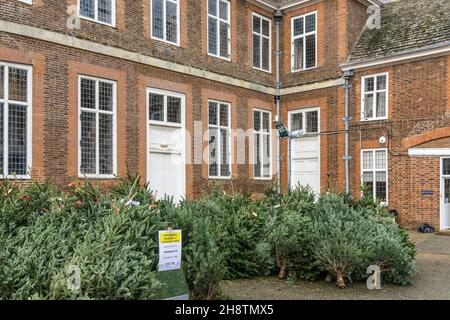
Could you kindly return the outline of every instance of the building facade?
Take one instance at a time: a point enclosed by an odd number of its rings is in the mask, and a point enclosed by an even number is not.
[[[8,179],[50,178],[60,185],[76,180],[89,179],[103,185],[110,185],[129,171],[141,175],[159,195],[167,194],[176,197],[198,197],[217,185],[233,190],[262,193],[269,184],[280,179],[283,190],[298,184],[309,185],[317,192],[345,191],[347,175],[349,188],[354,196],[359,196],[362,183],[391,209],[398,210],[400,224],[412,227],[428,222],[438,229],[450,228],[450,22],[448,1],[401,0],[385,4],[372,0],[248,0],[64,0],[8,0],[0,2],[0,178]],[[290,159],[287,140],[278,140],[273,123],[276,119],[284,122],[290,130],[302,132],[300,137],[293,139]],[[348,120],[348,154],[346,158],[345,119]]]

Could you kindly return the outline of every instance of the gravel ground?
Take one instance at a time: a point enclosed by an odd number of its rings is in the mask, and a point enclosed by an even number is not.
[[[333,284],[323,282],[311,282],[301,281],[293,285],[273,277],[228,281],[223,283],[223,291],[225,295],[234,300],[251,300],[255,299],[270,300],[325,300],[332,299],[351,300],[355,299],[362,300],[375,300],[379,299],[394,300],[407,299],[418,300],[427,299],[450,300],[450,236],[441,236],[411,232],[411,238],[416,243],[418,252],[416,260],[417,273],[414,277],[412,286],[399,286],[385,285],[379,290],[367,290],[365,283],[350,284],[344,289],[339,289]]]

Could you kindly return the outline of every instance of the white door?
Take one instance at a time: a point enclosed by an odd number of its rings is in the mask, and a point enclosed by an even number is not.
[[[294,188],[298,185],[305,186],[309,185],[316,194],[320,194],[320,147],[319,126],[319,110],[316,108],[293,111],[289,114],[290,119],[289,124],[291,131],[304,130],[305,135],[301,137],[292,139],[291,149],[291,188]]]
[[[442,158],[442,166],[441,189],[441,228],[442,230],[446,229],[450,229],[450,158]]]
[[[158,90],[148,89],[148,114],[149,118],[148,127],[148,160],[147,167],[149,188],[156,193],[157,200],[166,196],[173,197],[174,202],[178,202],[185,197],[185,187],[186,183],[185,170],[186,166],[185,155],[184,109],[184,96],[176,93],[169,92]]]

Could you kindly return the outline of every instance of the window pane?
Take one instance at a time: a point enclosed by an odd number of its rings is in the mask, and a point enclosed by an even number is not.
[[[3,99],[4,97],[4,68],[5,68],[4,66],[0,66],[0,99]]]
[[[291,125],[292,127],[291,131],[303,130],[303,114],[301,113],[296,113],[291,115]]]
[[[229,126],[229,114],[228,105],[226,104],[220,104],[220,126]]]
[[[263,117],[263,131],[267,133],[269,132],[270,128],[270,118],[269,113],[265,112],[262,113]]]
[[[311,112],[307,112],[306,115],[306,132],[309,133],[317,133],[318,131],[318,113],[317,111],[313,111]]]
[[[157,38],[164,39],[164,28],[163,23],[164,25],[163,12],[163,7],[164,3],[162,3],[166,0],[153,0],[152,3],[152,35]]]
[[[262,164],[261,157],[261,149],[260,151],[261,145],[261,139],[260,141],[261,135],[256,133],[254,135],[254,176],[258,178],[262,177],[261,176],[261,168],[262,170],[261,162]]]
[[[268,177],[270,177],[270,159],[271,161],[270,152],[270,135],[265,134],[264,136],[263,134],[263,145],[264,149],[263,156],[263,176],[267,178]]]
[[[208,0],[208,13],[212,15],[217,16],[217,0]]]
[[[18,68],[10,67],[9,70],[9,100],[13,100],[17,101],[26,102],[27,100],[27,70],[22,69]]]
[[[164,121],[164,96],[162,95],[150,93],[149,98],[149,112],[150,120],[160,121]]]
[[[386,201],[387,188],[386,177],[386,173],[384,172],[377,172],[376,175],[376,189],[375,191],[376,193],[375,197],[379,200],[383,202],[384,201]]]
[[[82,78],[81,81],[81,108],[94,109],[96,109],[96,82],[93,80]]]
[[[377,90],[382,90],[386,89],[386,75],[382,75],[384,76],[378,76],[377,79]]]
[[[260,131],[261,129],[261,112],[259,111],[254,111],[254,130],[256,131]]]
[[[181,99],[177,97],[173,97],[169,96],[167,98],[167,120],[168,122],[181,124]]]
[[[218,129],[213,128],[210,128],[209,131],[209,175],[212,176],[218,176],[218,149],[217,151],[218,145]]]
[[[305,17],[305,32],[307,33],[315,31],[315,14],[312,14]]]
[[[294,40],[294,46],[293,50],[294,58],[294,68],[295,70],[299,70],[303,69],[303,38],[298,39]]]
[[[94,19],[95,17],[95,0],[80,0],[80,15],[83,16]]]
[[[385,117],[386,115],[386,92],[378,92],[377,95],[377,103],[376,116],[379,117]]]
[[[315,67],[316,61],[316,52],[315,35],[310,35],[306,37],[306,53],[305,51],[306,59],[306,68],[311,68]]]
[[[260,48],[261,41],[260,43],[261,36],[254,34],[253,35],[253,66],[257,68],[261,68],[261,46]]]
[[[98,0],[98,20],[102,22],[108,23],[112,23],[112,1],[114,0]]]
[[[25,175],[27,172],[27,106],[15,105],[10,104],[8,114],[8,174],[13,175]]]
[[[4,166],[4,104],[2,103],[0,103],[0,175],[2,175],[5,173],[3,172]]]
[[[260,18],[257,16],[253,16],[253,31],[259,33],[261,33],[261,18]]]
[[[217,111],[218,105],[218,104],[214,102],[209,102],[209,117],[208,115],[209,124],[216,125],[218,124],[218,119],[217,121],[218,115]]]
[[[373,95],[372,93],[370,94],[366,94],[365,97],[365,102],[364,113],[365,113],[364,117],[367,118],[372,118],[373,116],[373,105],[374,101],[373,100]]]
[[[228,27],[229,27],[228,23],[220,21],[220,56],[224,57],[228,57],[229,50],[228,49]]]
[[[369,170],[373,169],[373,152],[371,151],[364,151],[363,154],[363,170]]]
[[[374,78],[372,77],[368,78],[366,78],[365,81],[365,92],[369,92],[374,91]]]
[[[262,69],[267,70],[267,72],[270,68],[269,63],[270,56],[270,52],[269,39],[265,38],[262,38]]]
[[[228,1],[220,1],[219,6],[219,12],[220,18],[228,21]]]
[[[217,41],[217,31],[218,33],[217,26],[217,20],[216,18],[208,17],[208,52],[211,54],[217,55],[218,54]]]
[[[99,82],[99,109],[105,111],[113,111],[113,101],[114,97],[113,92],[113,83]]]
[[[300,35],[304,33],[303,18],[296,18],[298,19],[294,19],[293,28],[293,35],[295,36]]]
[[[99,174],[113,174],[113,115],[99,114]]]
[[[371,172],[364,172],[363,175],[363,183],[365,187],[366,185],[367,190],[369,194],[369,195],[373,197],[373,188],[374,184],[373,179],[373,173]]]
[[[450,159],[443,159],[443,175],[450,175]]]
[[[385,169],[387,168],[386,157],[386,152],[385,150],[375,151],[375,165],[376,169]]]
[[[263,19],[262,22],[262,34],[268,37],[270,36],[270,24],[269,20],[267,20]]]
[[[229,164],[229,139],[228,130],[226,129],[222,129],[220,130],[221,134],[221,176],[228,176],[230,175]]]
[[[177,4],[169,1],[166,1],[166,40],[175,43],[177,43],[177,31],[178,33],[177,26],[177,17],[178,13]]]
[[[81,112],[81,139],[80,143],[81,153],[81,165],[80,170],[82,174],[96,174],[96,114],[88,112]]]

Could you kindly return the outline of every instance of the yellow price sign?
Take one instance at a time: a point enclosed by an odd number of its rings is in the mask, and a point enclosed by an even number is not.
[[[162,243],[176,243],[181,241],[181,232],[179,231],[167,232],[167,231],[165,232],[160,232],[159,237],[160,237],[159,242]]]

